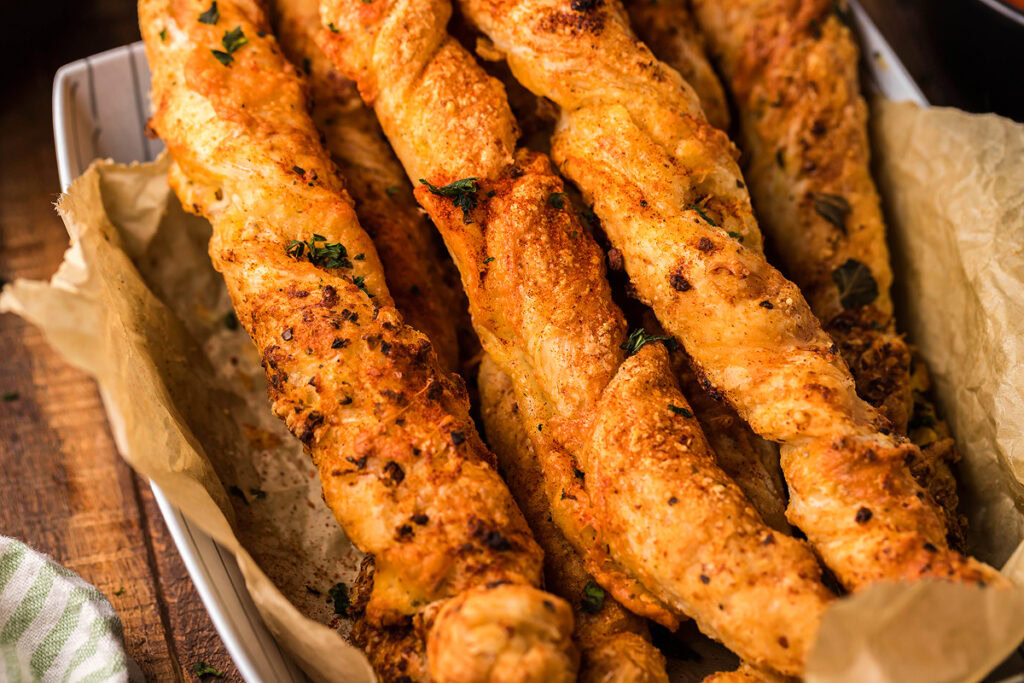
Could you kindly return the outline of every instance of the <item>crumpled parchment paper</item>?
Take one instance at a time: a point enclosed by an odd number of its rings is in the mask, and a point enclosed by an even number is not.
[[[75,182],[57,206],[73,242],[51,283],[16,281],[0,294],[0,311],[14,312],[37,324],[65,359],[96,377],[120,453],[205,531],[235,554],[253,598],[270,630],[316,680],[367,682],[375,679],[362,654],[343,640],[350,623],[335,613],[327,592],[337,581],[352,582],[360,558],[322,503],[317,476],[301,448],[270,413],[259,357],[232,315],[224,284],[205,255],[210,225],[183,212],[164,181],[167,160],[127,167],[98,161]],[[889,212],[897,281],[901,282],[902,323],[931,366],[942,408],[950,420],[964,458],[962,470],[975,554],[1001,565],[1024,539],[1024,232],[1024,128],[1003,119],[882,102],[872,117],[880,182]],[[1004,569],[1022,588],[1007,593],[937,582],[877,585],[839,602],[827,613],[806,674],[811,681],[971,681],[980,679],[1024,640],[1024,549]],[[702,665],[672,661],[673,681],[698,680],[720,656],[709,642],[690,647],[704,658]]]

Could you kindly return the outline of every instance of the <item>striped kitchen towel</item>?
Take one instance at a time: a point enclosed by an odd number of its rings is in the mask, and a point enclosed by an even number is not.
[[[102,593],[75,574],[16,540],[0,535],[0,680],[15,683],[38,681],[67,683],[144,681],[136,665],[125,654],[120,620]]]

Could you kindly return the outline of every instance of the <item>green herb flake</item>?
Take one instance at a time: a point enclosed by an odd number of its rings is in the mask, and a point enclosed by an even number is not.
[[[715,227],[719,227],[717,223],[709,217],[701,206],[695,203],[690,206],[689,208],[694,211],[697,212],[702,219],[711,225]]]
[[[692,412],[686,408],[670,404],[669,403],[668,407],[674,414],[680,415],[686,418],[692,418],[693,416]]]
[[[392,197],[396,195],[400,190],[400,186],[394,185],[386,188],[385,192],[388,197]]]
[[[126,590],[124,586],[122,586],[112,594],[115,596],[121,596],[125,594]]]
[[[332,21],[328,25],[329,30],[334,33],[339,33],[339,31]]]
[[[594,211],[592,205],[584,208],[581,212],[582,217],[595,229],[601,225],[598,217]]]
[[[742,243],[744,239],[742,234],[732,231],[728,231],[727,233],[730,237],[735,239],[741,243]]]
[[[215,25],[219,21],[220,16],[216,0],[214,0],[209,9],[200,14],[198,20],[202,23],[211,25]]]
[[[584,586],[580,609],[585,613],[590,614],[594,614],[600,611],[603,607],[606,596],[605,590],[595,582],[591,581]]]
[[[463,213],[464,223],[468,224],[472,222],[470,214],[477,204],[477,198],[476,194],[479,188],[476,177],[470,177],[453,182],[440,188],[435,186],[424,179],[419,179],[420,183],[428,187],[431,193],[437,196],[451,198],[454,204],[461,209]]]
[[[166,27],[159,32],[159,36],[161,40],[161,42],[166,42],[167,34],[167,32]]]
[[[832,278],[839,291],[840,301],[844,309],[850,309],[868,305],[876,300],[879,293],[877,284],[873,277],[869,268],[861,262],[849,258],[843,265],[835,269],[832,273]]]
[[[226,32],[222,39],[222,44],[226,52],[230,55],[248,43],[248,39],[245,35],[241,26],[237,26],[236,28]]]
[[[844,235],[847,234],[847,229],[846,220],[852,209],[846,199],[838,195],[823,193],[812,193],[813,203],[813,208],[819,215],[841,231]]]
[[[334,614],[342,616],[347,616],[350,602],[347,585],[340,581],[330,588],[328,592],[328,597],[333,602]]]
[[[565,205],[566,193],[562,192],[554,192],[548,198],[547,203],[551,206],[557,209],[564,209]]]
[[[375,294],[370,293],[365,284],[365,277],[360,275],[353,277],[353,283],[360,289],[366,293],[369,298],[374,298]]]
[[[210,676],[220,678],[224,676],[222,672],[211,665],[203,661],[200,661],[193,664],[192,669],[193,674],[198,677],[201,678],[205,676]]]
[[[230,66],[233,61],[233,57],[229,54],[225,52],[218,50],[212,50],[213,55],[222,65],[226,66]]]
[[[8,392],[3,394],[2,398],[3,402],[12,402],[16,401],[20,399],[20,394],[17,392]]]
[[[638,328],[632,332],[624,343],[619,347],[626,352],[627,356],[631,356],[637,353],[641,348],[647,344],[660,341],[669,342],[672,338],[669,336],[649,335],[644,328]]]
[[[365,253],[361,253],[353,257],[353,260],[358,261],[365,261]]]
[[[345,247],[339,243],[329,243],[324,236],[315,233],[311,239],[305,241],[291,240],[286,249],[287,255],[297,260],[305,258],[316,266],[324,268],[345,268],[349,269],[353,267]]]
[[[484,265],[494,261],[495,259],[495,257],[488,257],[483,260]]]

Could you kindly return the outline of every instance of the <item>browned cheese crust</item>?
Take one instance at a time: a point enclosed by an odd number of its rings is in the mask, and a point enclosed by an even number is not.
[[[481,400],[481,413],[487,440],[498,460],[498,466],[545,554],[544,570],[546,587],[573,604],[576,626],[574,635],[581,649],[581,680],[596,683],[668,683],[664,656],[651,644],[646,622],[626,610],[610,596],[597,603],[587,601],[586,587],[592,580],[578,554],[552,520],[544,489],[543,472],[528,434],[521,420],[512,381],[488,355],[481,363],[478,381]]]
[[[626,0],[624,4],[632,26],[637,35],[658,58],[676,70],[695,91],[709,123],[720,130],[728,130],[730,123],[730,115],[723,88],[706,55],[704,39],[698,30],[692,15],[690,0]]]
[[[445,30],[451,8],[445,0],[377,1],[332,0],[323,3],[321,45],[332,60],[357,82],[409,174],[439,187],[476,177],[476,188],[456,201],[421,186],[416,195],[442,233],[461,274],[477,331],[488,354],[512,378],[522,418],[544,471],[543,484],[553,520],[581,556],[589,573],[628,609],[673,627],[682,615],[692,616],[704,631],[756,662],[794,673],[801,668],[829,594],[820,582],[817,562],[803,543],[769,530],[739,490],[716,465],[696,420],[670,408],[689,409],[673,380],[664,347],[650,344],[626,360],[622,346],[627,326],[612,300],[600,252],[561,193],[565,189],[545,156],[515,148],[516,127],[502,89]]]
[[[682,341],[706,383],[721,393],[760,436],[782,443],[782,463],[791,495],[788,518],[806,534],[844,586],[853,589],[875,580],[932,576],[972,582],[1005,583],[995,570],[948,549],[943,511],[909,472],[922,455],[916,446],[881,432],[885,420],[856,395],[854,383],[837,347],[822,329],[799,290],[766,263],[747,193],[727,137],[707,123],[695,95],[676,72],[659,61],[634,37],[618,0],[581,5],[570,0],[463,0],[464,13],[504,52],[518,81],[561,106],[561,119],[552,146],[553,158],[592,204],[614,246],[619,249],[638,295],[652,307],[665,328]]]
[[[910,378],[911,352],[895,328],[890,290],[892,276],[879,198],[870,173],[866,106],[859,89],[856,44],[840,13],[842,6],[832,0],[693,0],[696,13],[725,74],[740,116],[741,145],[746,153],[744,170],[761,224],[774,241],[786,269],[840,349],[855,378],[858,394],[888,418],[897,433],[906,434],[914,403]],[[946,458],[927,456],[916,463],[915,474],[946,511],[948,527],[956,542],[962,544],[964,520],[957,512],[956,483]],[[651,45],[655,54],[664,59],[657,46]]]
[[[469,417],[464,384],[443,371],[426,337],[405,324],[393,305],[373,243],[359,225],[341,178],[318,140],[297,76],[280,51],[258,4],[220,0],[216,25],[197,21],[209,4],[191,0],[144,0],[139,3],[140,23],[153,73],[154,129],[165,141],[176,164],[170,181],[185,207],[211,220],[214,230],[209,254],[224,276],[237,313],[262,355],[274,411],[307,447],[320,474],[325,500],[352,541],[377,559],[377,575],[366,613],[376,623],[404,623],[410,615],[429,615],[427,654],[438,642],[463,652],[461,661],[428,657],[435,680],[479,680],[481,667],[518,666],[525,680],[553,680],[574,675],[571,608],[559,599],[534,588],[540,580],[541,554]],[[332,267],[287,253],[291,240],[312,240],[315,233],[365,258]],[[500,632],[472,617],[481,611],[491,612]]]
[[[346,180],[346,188],[352,197],[362,226],[373,240],[383,266],[388,286],[397,307],[408,324],[427,335],[439,357],[450,370],[458,367],[457,329],[466,313],[466,303],[453,268],[445,266],[443,250],[429,221],[416,204],[409,181],[382,133],[374,115],[363,103],[353,82],[343,76],[316,45],[315,38],[320,29],[319,0],[272,0],[271,7],[275,35],[284,53],[305,77],[310,93],[310,112],[316,127],[324,136],[324,143]]]

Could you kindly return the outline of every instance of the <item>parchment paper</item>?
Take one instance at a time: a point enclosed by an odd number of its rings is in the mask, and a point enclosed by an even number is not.
[[[318,480],[303,450],[270,413],[258,356],[234,321],[223,283],[206,256],[209,224],[184,213],[165,183],[166,160],[128,167],[97,161],[58,203],[73,243],[51,283],[16,281],[0,294],[0,311],[13,311],[38,325],[65,359],[96,377],[120,452],[141,474],[152,479],[181,510],[236,556],[254,600],[272,632],[314,679],[361,682],[375,679],[360,652],[343,641],[349,622],[335,614],[326,592],[337,581],[351,582],[360,558],[322,503]],[[1024,537],[1024,412],[1019,387],[1024,387],[1024,129],[1003,119],[880,103],[874,117],[880,179],[890,213],[897,279],[904,284],[902,322],[932,367],[943,409],[950,418],[962,452],[974,551],[990,562],[1003,563]],[[977,681],[1024,640],[1024,589],[998,593],[972,586],[924,583],[915,585],[879,585],[839,602],[826,616],[806,674],[811,681]],[[692,645],[705,662],[672,661],[673,681],[696,680],[718,656],[709,642]],[[1024,587],[1024,550],[1004,570]]]

